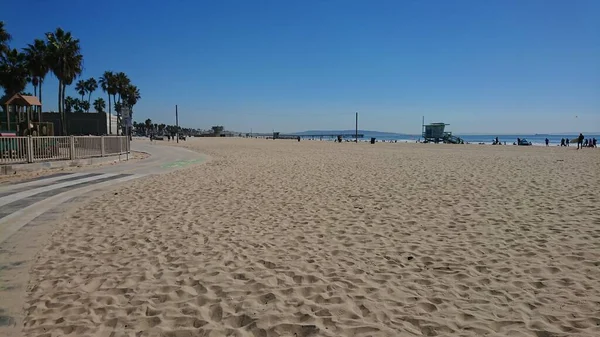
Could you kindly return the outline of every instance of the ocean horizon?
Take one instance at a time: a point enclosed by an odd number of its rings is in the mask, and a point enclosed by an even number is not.
[[[501,143],[506,142],[507,145],[511,145],[517,141],[517,138],[528,140],[532,145],[545,146],[545,139],[548,138],[550,146],[559,146],[562,139],[572,139],[578,137],[579,133],[535,134],[467,134],[453,133],[453,135],[462,138],[466,143],[477,144],[492,144],[497,136]],[[363,141],[367,141],[371,138],[375,138],[382,141],[411,142],[417,142],[422,138],[421,134],[404,134],[362,130],[358,130],[358,134],[364,134]],[[310,137],[311,135],[326,134],[354,134],[353,130],[314,130],[301,132],[291,133],[289,135],[298,135],[304,137]],[[600,139],[600,132],[594,133],[583,133],[586,139],[591,139],[593,138]]]

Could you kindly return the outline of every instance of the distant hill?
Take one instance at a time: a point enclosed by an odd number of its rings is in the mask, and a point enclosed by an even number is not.
[[[308,136],[312,135],[329,134],[353,134],[357,131],[353,130],[309,130],[306,131],[291,133],[291,135]],[[398,133],[386,132],[375,131],[367,130],[360,130],[359,128],[358,133],[361,134],[367,134],[373,137],[393,137],[408,136],[412,135]]]

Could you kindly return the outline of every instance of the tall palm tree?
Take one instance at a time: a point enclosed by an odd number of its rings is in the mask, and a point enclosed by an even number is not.
[[[47,47],[45,41],[39,39],[35,39],[33,44],[28,44],[28,47],[24,48],[23,50],[26,56],[27,67],[32,78],[32,83],[34,87],[34,94],[39,97],[40,104],[42,101],[42,86],[46,76],[49,71]]]
[[[121,114],[120,107],[124,105],[122,105],[121,99],[124,94],[127,87],[130,83],[128,76],[123,72],[117,72],[114,79],[115,80],[116,92],[114,93],[118,94],[118,102],[113,94],[114,101],[119,103],[115,104],[117,115],[117,130],[121,130]]]
[[[120,72],[115,75],[116,79],[117,92],[119,96],[119,98],[118,102],[121,102],[121,98],[125,93],[127,89],[131,82],[127,75],[123,72]]]
[[[82,80],[80,80],[76,83],[75,88],[76,92],[80,95],[81,95],[82,102],[87,91],[86,85],[86,81]]]
[[[8,52],[9,50],[8,42],[11,41],[12,37],[6,30],[4,26],[5,25],[4,21],[0,21],[0,56]]]
[[[83,57],[80,48],[79,40],[73,37],[70,32],[65,32],[62,28],[58,28],[53,32],[46,33],[48,47],[49,63],[49,67],[52,71],[59,81],[58,100],[58,108],[61,115],[63,130],[63,134],[67,134],[66,117],[64,112],[65,94],[66,86],[71,84],[76,77],[82,72],[83,62]]]
[[[103,98],[98,98],[94,101],[93,105],[96,111],[96,112],[103,113],[106,106],[106,104]]]
[[[89,95],[88,96],[88,105],[91,101],[91,94],[98,88],[98,84],[96,80],[92,77],[85,81],[85,88]]]
[[[27,68],[26,57],[24,53],[22,53],[15,49],[11,49],[0,56],[0,86],[4,89],[6,97],[9,97],[24,90],[30,77],[29,72]]]
[[[110,71],[105,71],[103,75],[101,76],[99,80],[102,90],[108,94],[108,99],[109,119],[112,115],[112,111],[111,96],[116,92],[115,77],[114,73]],[[109,134],[112,134],[112,121],[109,121]]]
[[[125,88],[124,93],[124,101],[125,105],[132,109],[134,105],[138,102],[141,97],[139,89],[134,85],[130,84]]]
[[[129,109],[129,119],[127,127],[129,127],[129,123],[132,119],[133,111],[133,107],[138,101],[141,97],[139,89],[134,85],[130,84],[123,89],[122,97],[123,99],[122,105]]]

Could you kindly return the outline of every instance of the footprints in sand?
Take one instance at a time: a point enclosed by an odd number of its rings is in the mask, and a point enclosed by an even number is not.
[[[118,194],[128,196],[126,203],[110,194],[86,205],[75,216],[65,219],[36,263],[27,305],[25,336],[238,336],[242,337],[391,336],[599,336],[600,259],[598,222],[587,221],[598,205],[579,199],[577,190],[565,187],[558,202],[537,194],[541,183],[530,178],[543,173],[558,177],[544,155],[528,154],[527,160],[476,148],[463,150],[438,146],[414,148],[404,146],[368,148],[331,144],[268,142],[212,143],[203,140],[202,151],[214,157],[211,163],[160,177],[148,177],[125,186]],[[578,180],[575,174],[559,174],[566,187]],[[590,189],[594,179],[586,179],[579,189]]]

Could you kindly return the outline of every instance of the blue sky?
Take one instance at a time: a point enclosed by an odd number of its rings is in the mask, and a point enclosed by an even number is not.
[[[541,133],[600,130],[600,1],[594,0],[452,0],[412,0],[232,1],[135,1],[21,0],[2,3],[2,18],[13,37],[12,46],[20,48],[59,26],[72,32],[81,42],[85,69],[83,77],[98,77],[106,70],[126,72],[141,91],[142,99],[134,108],[134,119],[174,123],[174,105],[179,104],[181,126],[205,128],[217,124],[239,131],[300,131],[310,129],[353,129],[355,110],[360,113],[360,129],[412,133],[420,132],[421,115],[429,122],[445,121],[455,133]],[[57,80],[49,75],[43,90],[45,110],[57,110]],[[100,90],[92,96],[107,97]],[[25,7],[28,14],[27,19],[20,14]],[[77,96],[72,86],[68,94]]]

